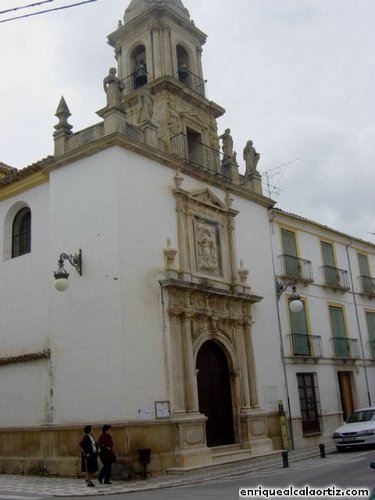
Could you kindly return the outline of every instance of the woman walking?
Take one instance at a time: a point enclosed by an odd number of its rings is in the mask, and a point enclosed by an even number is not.
[[[98,480],[101,484],[104,477],[104,484],[111,484],[110,480],[111,476],[111,469],[112,465],[116,460],[113,448],[113,441],[112,437],[110,433],[111,429],[111,426],[106,424],[102,428],[102,433],[99,437],[98,441],[99,447],[99,456],[103,466],[98,476]]]
[[[92,434],[92,426],[87,424],[84,428],[84,432],[85,434],[79,444],[81,448],[81,468],[82,472],[86,472],[86,482],[88,487],[93,487],[96,485],[91,481],[95,476],[98,469],[98,463],[97,459],[98,455],[98,444],[96,440]]]

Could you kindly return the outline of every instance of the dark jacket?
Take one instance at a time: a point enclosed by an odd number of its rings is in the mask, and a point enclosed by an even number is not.
[[[113,440],[111,435],[107,433],[102,433],[99,437],[98,439],[100,458],[114,461],[115,457],[115,455],[113,449],[114,443],[113,445]]]
[[[81,448],[82,453],[81,454],[81,468],[82,472],[94,472],[98,471],[98,462],[97,464],[98,449],[99,449],[97,441],[93,437],[93,442],[90,436],[87,433],[82,439],[79,444]],[[92,445],[94,440],[94,446]]]

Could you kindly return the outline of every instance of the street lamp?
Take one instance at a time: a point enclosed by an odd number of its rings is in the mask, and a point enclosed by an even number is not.
[[[290,281],[286,283],[276,279],[276,288],[278,301],[281,296],[288,288],[292,288],[292,294],[290,298],[289,308],[291,312],[296,313],[301,312],[304,306],[298,293],[296,287],[294,283]]]
[[[82,253],[80,248],[78,254],[70,255],[65,253],[61,253],[58,261],[58,269],[54,272],[55,282],[55,287],[58,291],[62,292],[68,289],[69,284],[68,280],[69,274],[66,270],[64,266],[64,262],[67,261],[76,269],[80,276],[82,276]]]

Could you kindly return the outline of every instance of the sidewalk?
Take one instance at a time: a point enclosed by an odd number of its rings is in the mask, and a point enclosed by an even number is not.
[[[96,488],[87,488],[84,478],[78,479],[24,476],[0,475],[0,494],[5,491],[12,494],[41,495],[65,497],[94,496],[147,490],[185,485],[202,481],[230,476],[271,467],[282,468],[283,464],[281,452],[265,456],[254,457],[244,462],[234,462],[192,472],[187,472],[182,475],[169,475],[150,478],[146,480],[124,481],[114,481],[112,485],[102,485],[95,481]],[[291,463],[308,458],[320,456],[319,448],[315,447],[302,450],[293,451],[289,453],[289,462]],[[333,453],[334,447],[326,446],[326,453]]]

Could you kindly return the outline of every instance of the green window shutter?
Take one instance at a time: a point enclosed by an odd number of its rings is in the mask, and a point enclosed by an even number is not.
[[[329,309],[331,325],[332,334],[334,346],[335,355],[338,357],[349,357],[350,353],[350,348],[348,340],[346,334],[345,322],[344,320],[343,309],[336,307],[330,306]]]
[[[367,256],[363,254],[357,254],[358,256],[358,260],[360,272],[360,275],[366,276],[370,276],[368,261]]]
[[[310,345],[308,336],[307,319],[306,320],[305,306],[301,312],[295,313],[290,312],[290,319],[292,339],[293,351],[294,355],[303,355],[307,356],[311,355]]]
[[[322,253],[324,266],[326,266],[324,269],[325,275],[325,279],[326,283],[334,285],[338,284],[339,278],[336,272],[336,268],[332,244],[327,243],[325,242],[321,242]]]
[[[360,278],[362,287],[362,291],[366,293],[372,293],[373,289],[372,280],[370,277],[370,273],[369,268],[367,256],[363,254],[357,254],[358,258],[359,267],[360,273]]]
[[[296,242],[295,233],[284,229],[281,230],[282,244],[284,257],[284,261],[285,271],[287,275],[299,277],[301,273],[301,271],[298,259],[297,248]]]
[[[375,313],[367,312],[366,315],[366,319],[369,337],[371,344],[371,350],[373,359],[375,359]]]

